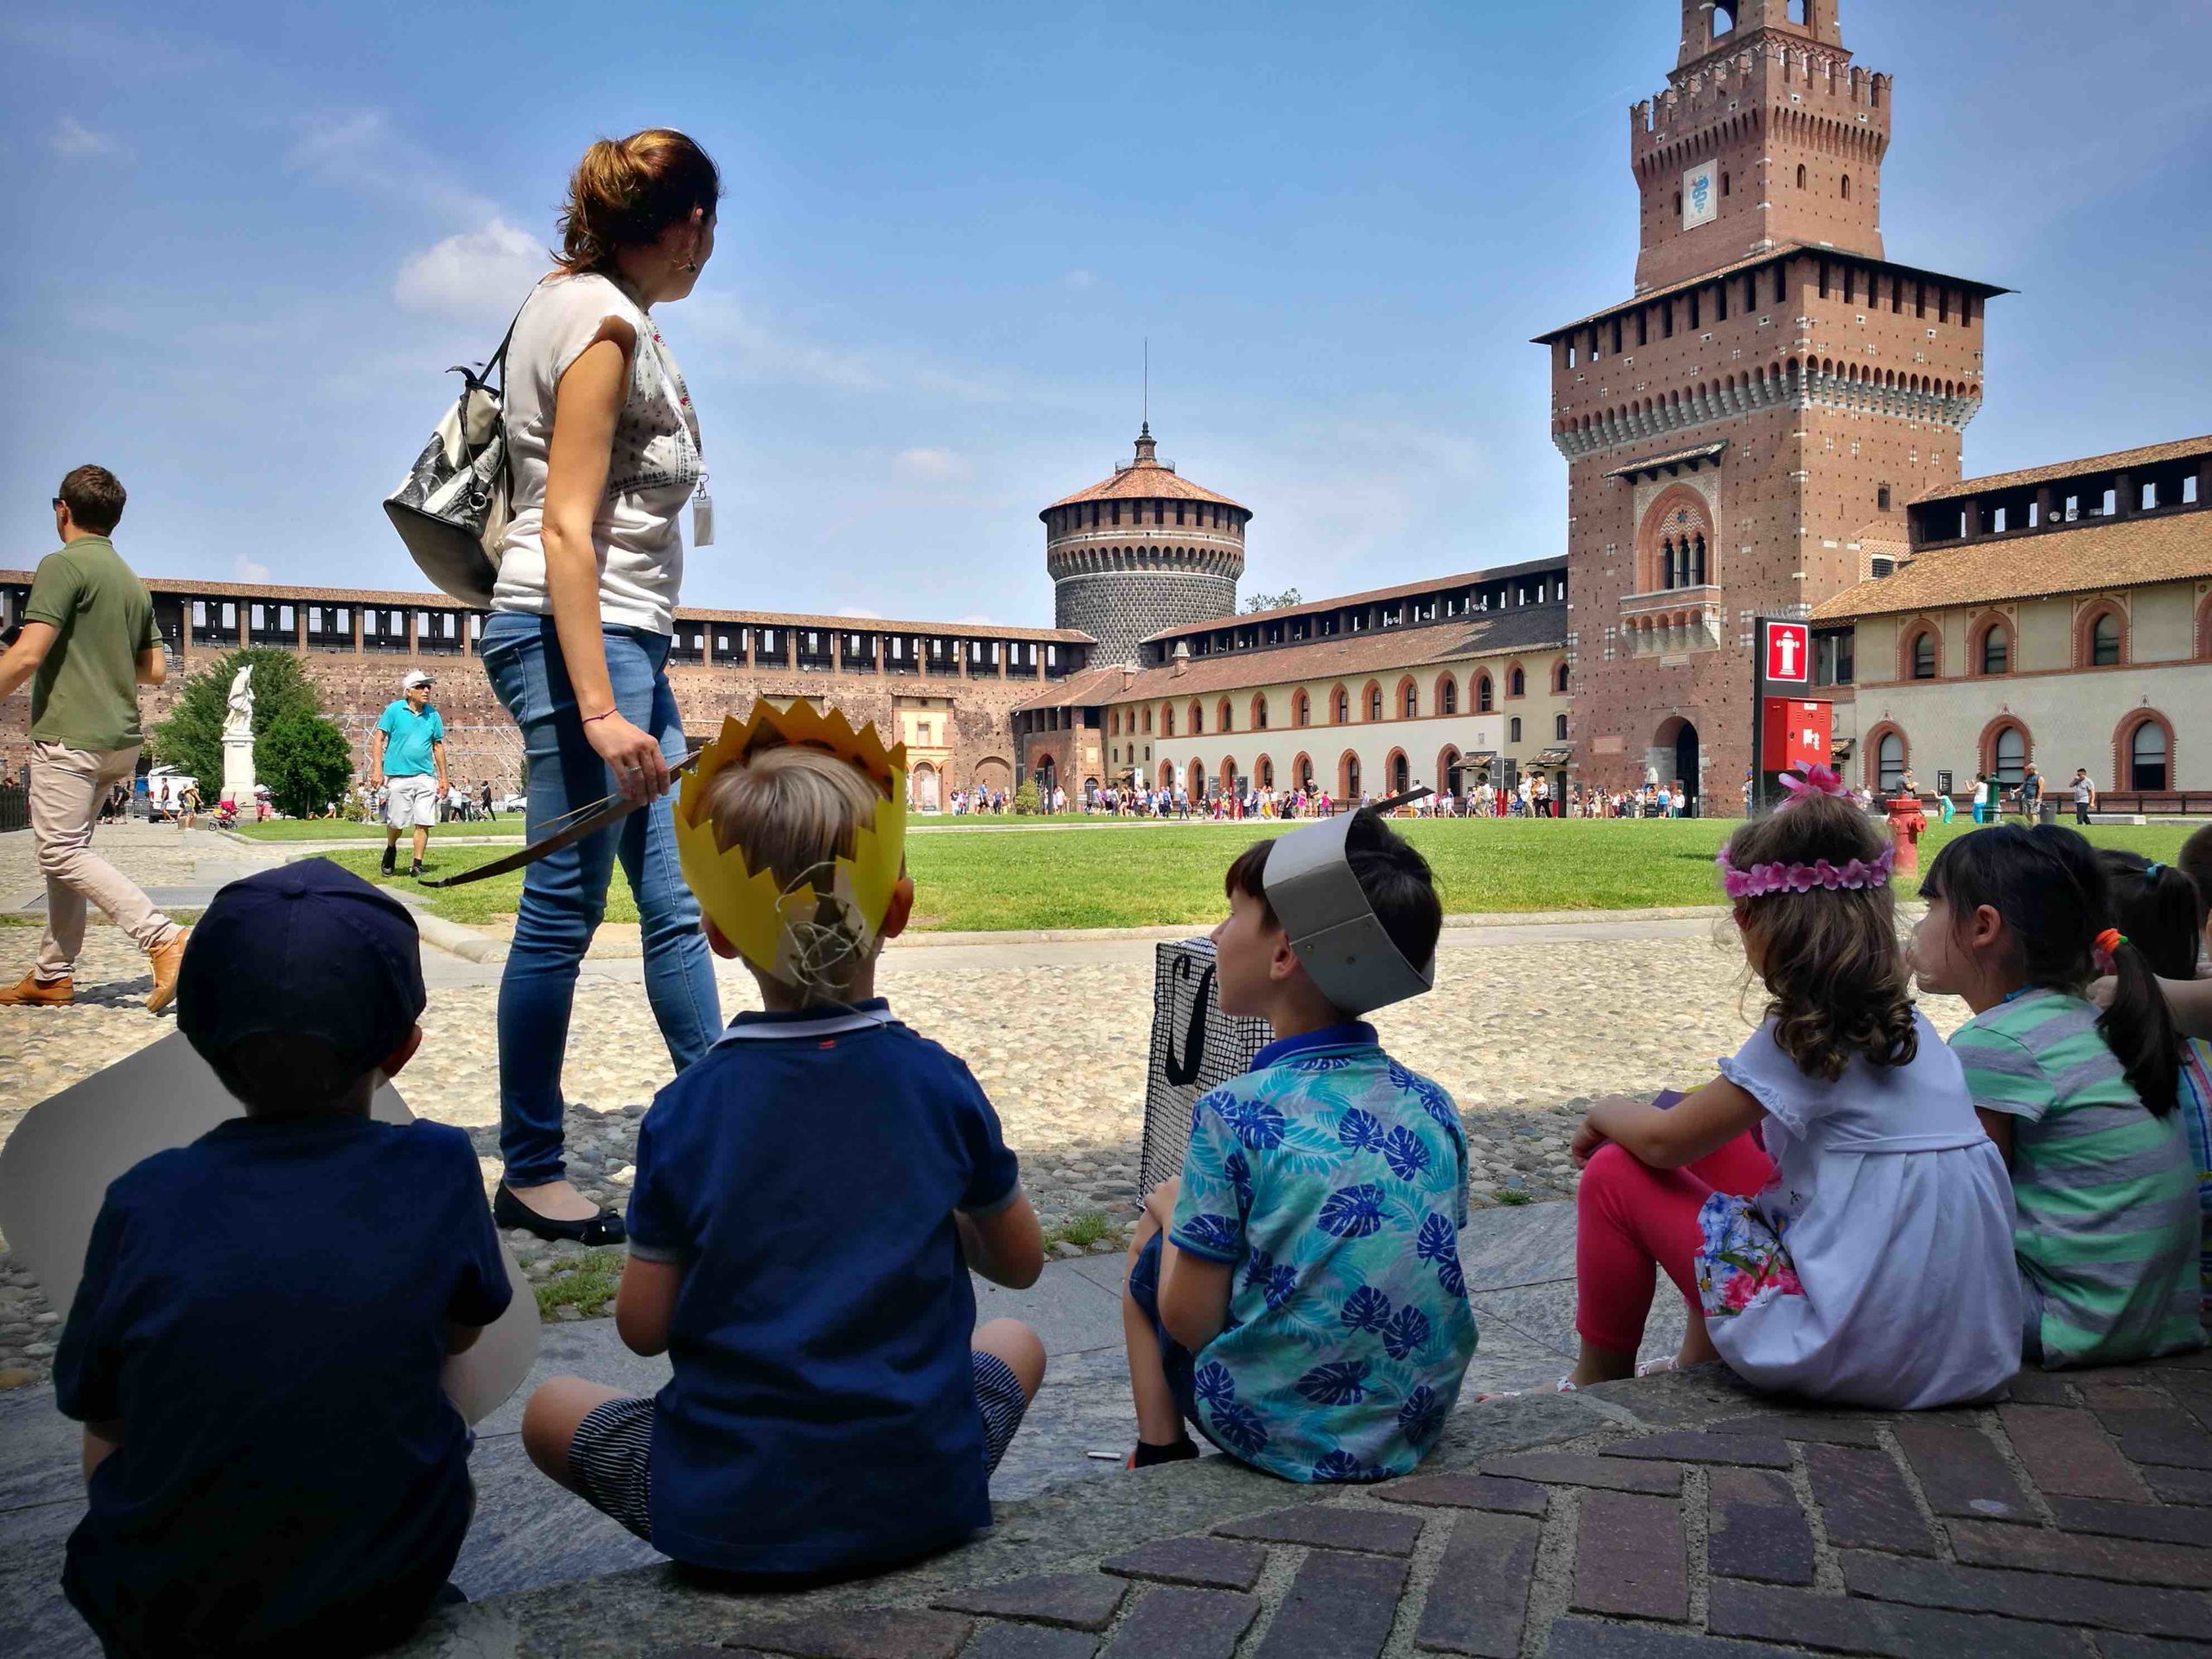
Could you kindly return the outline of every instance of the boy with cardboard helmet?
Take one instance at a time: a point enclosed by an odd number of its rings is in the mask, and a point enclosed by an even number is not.
[[[511,1289],[467,1135],[446,1125],[372,1121],[370,1096],[416,1052],[425,998],[414,923],[401,906],[327,861],[308,860],[257,874],[222,889],[194,932],[179,976],[180,1029],[244,1107],[244,1116],[137,1165],[108,1188],[54,1363],[58,1407],[84,1424],[89,1510],[68,1542],[64,1590],[112,1655],[366,1653],[404,1636],[442,1592],[473,1512],[467,1426],[441,1386],[441,1367],[506,1309]]]
[[[1213,932],[1223,1012],[1268,1020],[1276,1036],[1248,1072],[1198,1102],[1183,1175],[1151,1194],[1130,1255],[1123,1315],[1140,1431],[1132,1467],[1197,1455],[1185,1421],[1230,1455],[1292,1481],[1370,1481],[1410,1471],[1440,1434],[1477,1342],[1457,1251],[1465,1217],[1466,1151],[1455,1107],[1446,1090],[1390,1058],[1360,1014],[1429,989],[1442,912],[1426,861],[1380,820],[1396,799],[1252,846],[1231,865],[1224,880],[1231,913]]]

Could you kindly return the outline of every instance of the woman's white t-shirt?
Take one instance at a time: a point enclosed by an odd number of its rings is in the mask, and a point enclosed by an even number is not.
[[[646,312],[613,279],[588,273],[549,276],[531,294],[516,322],[506,360],[505,416],[511,469],[511,518],[501,542],[493,610],[550,615],[542,531],[548,454],[559,381],[611,317],[621,320],[635,333],[629,385],[615,427],[607,484],[593,526],[603,625],[671,634],[684,558],[677,515],[703,476],[697,423],[679,370]]]

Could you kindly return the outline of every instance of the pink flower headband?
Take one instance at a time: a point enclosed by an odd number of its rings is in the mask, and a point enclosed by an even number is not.
[[[1732,865],[1725,848],[1715,859],[1727,898],[1734,900],[1776,893],[1865,889],[1886,885],[1891,877],[1895,855],[1894,846],[1887,847],[1872,861],[1853,859],[1840,867],[1823,858],[1811,864],[1770,862],[1739,870]],[[1778,781],[1791,795],[1777,810],[1783,810],[1815,796],[1848,797],[1850,791],[1839,775],[1830,768],[1817,764],[1804,769],[1802,777],[1783,775]]]

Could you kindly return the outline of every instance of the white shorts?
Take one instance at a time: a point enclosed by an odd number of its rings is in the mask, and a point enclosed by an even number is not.
[[[437,821],[438,785],[434,775],[410,775],[387,779],[386,823],[392,828],[434,827]]]

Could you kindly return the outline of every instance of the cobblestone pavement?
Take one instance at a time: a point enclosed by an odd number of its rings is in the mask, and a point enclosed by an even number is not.
[[[1468,1133],[1472,1197],[1478,1205],[1560,1196],[1573,1190],[1567,1141],[1589,1096],[1697,1083],[1741,1042],[1757,1004],[1739,993],[1741,963],[1701,924],[1672,938],[1622,938],[1599,923],[1556,931],[1551,942],[1446,946],[1433,994],[1380,1012],[1376,1021],[1392,1052],[1453,1092]],[[950,970],[931,965],[936,946],[891,947],[880,985],[907,1022],[965,1058],[996,1104],[1057,1255],[1121,1249],[1137,1175],[1153,969],[1143,961]],[[571,1176],[599,1201],[621,1205],[631,1177],[638,1118],[672,1071],[639,987],[587,977],[579,987],[566,1073]],[[0,1142],[30,1106],[173,1029],[139,1006],[150,982],[144,961],[112,927],[91,928],[73,1007],[0,1010]],[[469,1129],[489,1184],[497,1179],[496,969],[434,992],[424,1018],[425,1045],[398,1084],[416,1113]],[[0,1255],[0,1379],[42,1380],[52,1351],[51,1313],[23,1272]],[[142,828],[129,840],[102,831],[140,880],[184,883],[213,862],[253,855],[216,836],[199,851]],[[510,1238],[531,1277],[543,1282],[575,1269],[583,1251],[516,1234]],[[35,929],[0,926],[0,978],[12,982],[35,948]],[[7,861],[28,859],[28,836],[0,837],[0,895],[25,884]],[[722,963],[724,1013],[759,1005],[751,981]],[[1948,1000],[1929,1011],[1947,1030],[1965,1011]],[[599,1311],[587,1300],[564,1317]]]
[[[1719,1368],[1459,1412],[1418,1475],[1371,1487],[1296,1489],[1213,1459],[1007,1507],[990,1538],[924,1567],[855,1586],[766,1602],[691,1591],[658,1567],[565,1585],[439,1616],[402,1654],[767,1654],[804,1659],[1383,1659],[1418,1652],[1555,1659],[1756,1659],[1805,1652],[2136,1659],[2207,1651],[2212,1620],[2212,1354],[2073,1376],[2024,1373],[2005,1405],[1904,1415],[1796,1408],[1743,1392]]]

